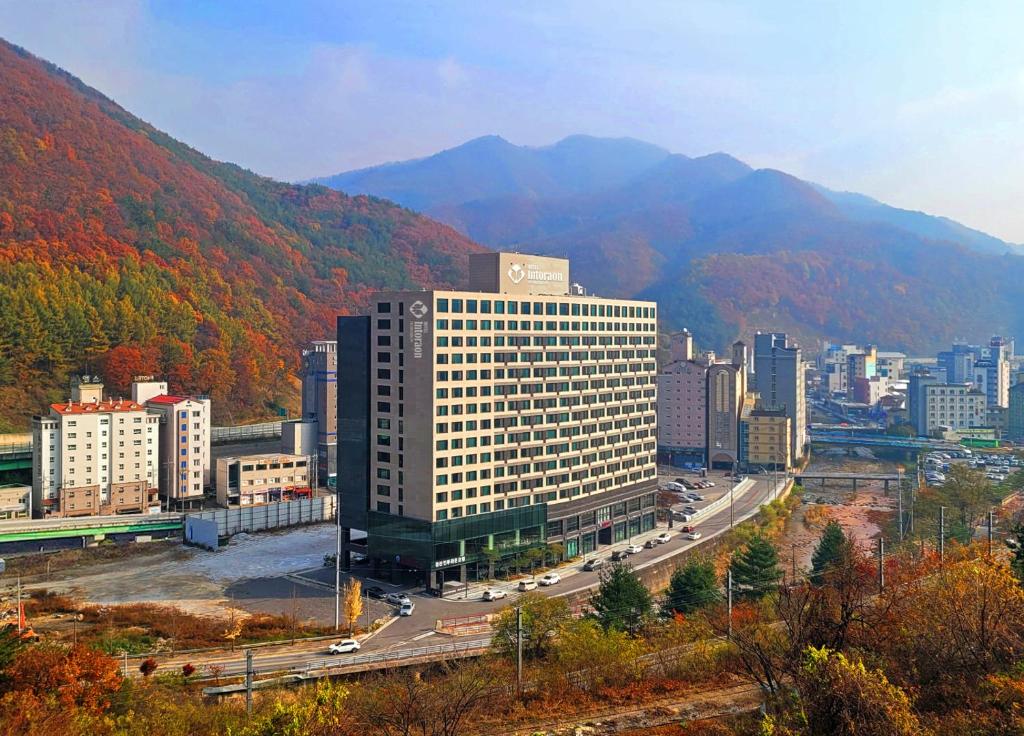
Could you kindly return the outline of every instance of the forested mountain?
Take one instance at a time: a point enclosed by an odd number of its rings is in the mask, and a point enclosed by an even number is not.
[[[208,158],[148,125],[69,74],[0,39],[0,429],[21,427],[50,400],[65,398],[67,374],[86,369],[104,375],[114,392],[124,392],[132,374],[167,374],[173,390],[213,394],[216,422],[231,422],[267,415],[289,390],[301,342],[330,336],[336,314],[359,308],[371,288],[462,283],[468,253],[482,249],[451,229],[390,203],[365,196],[352,197],[322,186],[287,185]]]
[[[332,186],[354,186],[358,191],[388,195],[449,224],[481,244],[570,257],[574,278],[599,294],[659,299],[665,326],[691,328],[705,345],[720,347],[759,328],[786,329],[808,344],[822,337],[874,342],[915,352],[932,350],[956,336],[983,336],[995,331],[1022,335],[1020,279],[1024,274],[1024,262],[1016,246],[944,218],[895,208],[859,194],[835,192],[774,170],[756,170],[724,153],[692,158],[633,142],[624,150],[621,141],[587,138],[586,153],[599,162],[615,154],[618,177],[586,176],[594,166],[579,156],[562,162],[561,179],[570,182],[590,181],[589,187],[546,187],[520,177],[500,191],[492,185],[493,174],[508,160],[538,156],[574,141],[577,137],[543,148],[517,147],[498,138],[480,139],[421,160],[373,168],[324,180]],[[631,170],[621,158],[641,150]]]

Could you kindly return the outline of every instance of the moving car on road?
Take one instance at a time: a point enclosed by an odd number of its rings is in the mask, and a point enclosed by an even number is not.
[[[643,546],[647,549],[652,549],[656,547],[659,543],[653,538],[647,540]]]
[[[538,582],[540,586],[550,586],[559,583],[561,579],[559,573],[549,572],[541,577]]]
[[[368,596],[375,599],[382,600],[387,596],[387,592],[382,588],[378,586],[372,586],[365,589]]]
[[[407,600],[406,602],[401,605],[398,612],[399,616],[410,616],[414,613],[415,604],[412,602]]]
[[[328,647],[329,654],[339,654],[355,652],[360,649],[360,645],[358,641],[353,639],[344,639],[336,643],[332,644]]]
[[[593,558],[585,562],[583,567],[584,571],[593,571],[602,568],[605,564],[605,560],[602,558]]]
[[[671,540],[671,535],[667,532],[661,532],[654,540],[659,544],[665,544]]]
[[[610,559],[614,562],[625,560],[628,556],[629,553],[625,550],[617,550],[612,553]]]
[[[688,533],[686,538],[692,541],[700,539],[702,536],[701,532],[695,530]]]
[[[390,604],[401,606],[410,603],[410,600],[405,593],[390,593],[385,596],[385,601]]]
[[[627,554],[636,554],[641,552],[643,548],[639,545],[635,544],[630,544],[625,550]]]
[[[518,585],[518,590],[522,592],[533,590],[537,588],[537,581],[533,579],[526,579],[520,581]]]
[[[501,589],[493,588],[488,588],[483,592],[482,599],[485,601],[493,601],[505,598],[507,597],[507,592]]]

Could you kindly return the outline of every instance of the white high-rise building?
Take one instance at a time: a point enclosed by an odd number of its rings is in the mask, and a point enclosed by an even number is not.
[[[211,485],[211,401],[207,398],[195,398],[168,394],[167,383],[148,380],[137,380],[132,387],[132,396],[134,401],[145,406],[150,412],[159,416],[161,437],[159,457],[160,494],[168,509],[200,506],[204,495],[204,489]]]

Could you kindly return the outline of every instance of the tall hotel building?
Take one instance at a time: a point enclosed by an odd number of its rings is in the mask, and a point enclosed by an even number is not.
[[[414,575],[432,589],[447,581],[483,578],[492,567],[532,549],[560,543],[567,557],[587,553],[655,526],[656,460],[656,308],[654,303],[589,297],[570,285],[567,260],[506,253],[472,254],[467,291],[408,291],[376,294],[369,316],[338,318],[338,458],[342,527],[367,530],[366,548],[345,544],[368,554],[376,568]]]

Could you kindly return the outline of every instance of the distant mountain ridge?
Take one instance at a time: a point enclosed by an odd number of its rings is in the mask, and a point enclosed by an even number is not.
[[[915,351],[932,349],[958,334],[1018,333],[1024,324],[1011,274],[1024,275],[1024,261],[1017,246],[945,218],[896,208],[859,194],[835,191],[771,169],[756,170],[723,152],[693,158],[630,139],[606,139],[575,136],[546,147],[517,146],[497,137],[481,138],[416,161],[371,168],[318,180],[330,186],[386,197],[443,221],[483,245],[570,257],[574,278],[599,294],[658,298],[666,327],[689,326],[710,346],[724,347],[734,338],[763,327],[783,327],[807,341],[825,337],[871,341]],[[555,155],[569,148],[573,156]]]

